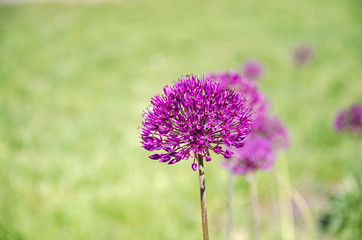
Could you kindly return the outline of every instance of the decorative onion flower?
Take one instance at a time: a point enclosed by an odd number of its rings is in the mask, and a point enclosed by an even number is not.
[[[264,73],[264,68],[262,64],[259,61],[255,60],[250,60],[246,62],[245,62],[242,67],[242,72],[245,77],[250,79],[253,80],[258,80]]]
[[[266,101],[263,93],[259,90],[258,85],[254,82],[246,78],[241,77],[236,71],[231,71],[227,72],[214,73],[209,75],[211,79],[215,81],[220,83],[224,88],[230,89],[234,89],[241,94],[246,97],[246,103],[248,107],[252,109],[256,114],[256,119],[253,128],[258,125],[258,119],[262,118],[265,114],[268,108],[268,105]]]
[[[243,140],[248,135],[251,130],[252,124],[252,114],[249,108],[246,107],[245,98],[240,94],[232,90],[224,89],[220,84],[202,76],[200,77],[191,75],[181,78],[171,86],[164,86],[164,94],[157,95],[152,98],[150,107],[143,113],[143,126],[140,130],[142,147],[149,151],[162,151],[149,156],[149,158],[170,164],[176,163],[182,160],[186,160],[191,156],[195,157],[191,168],[196,172],[197,166],[195,159],[198,155],[204,157],[206,161],[211,161],[210,151],[221,154],[227,159],[234,153],[223,146],[224,145],[239,148],[244,145]]]
[[[275,160],[275,155],[273,151],[273,145],[271,140],[265,137],[255,135],[248,137],[247,142],[243,148],[242,147],[243,151],[235,151],[235,154],[228,160],[223,163],[225,167],[229,168],[232,173],[238,175],[244,175],[250,172],[253,172],[261,169],[266,170],[270,168]]]
[[[241,175],[258,170],[265,170],[271,168],[276,159],[278,150],[287,149],[290,143],[288,132],[278,118],[274,117],[265,116],[262,120],[257,128],[253,129],[249,136],[246,140],[243,148],[234,150],[230,149],[236,153],[229,159],[227,159],[223,165],[231,170],[234,174]]]
[[[273,145],[273,149],[276,150],[284,150],[288,148],[290,144],[290,139],[289,134],[286,128],[280,120],[280,119],[275,116],[273,117],[266,115],[261,119],[261,123],[254,129],[253,130],[251,134],[255,133],[256,134],[264,137],[270,139]]]
[[[293,60],[296,65],[301,67],[307,64],[313,57],[313,48],[309,45],[301,45],[296,48],[295,49],[293,53]]]
[[[361,134],[362,132],[362,105],[357,103],[355,103],[348,109],[344,109],[339,112],[335,120],[335,127],[336,131],[341,132],[346,131],[346,130],[351,132],[355,134]]]

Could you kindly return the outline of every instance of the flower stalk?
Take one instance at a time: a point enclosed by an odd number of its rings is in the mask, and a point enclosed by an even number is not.
[[[286,159],[282,159],[279,163],[278,168],[276,168],[274,172],[278,186],[278,199],[280,218],[280,223],[281,229],[282,239],[288,239],[292,240],[296,239],[295,228],[295,224],[293,211],[292,200],[292,193],[290,181],[289,176],[289,170],[288,163]],[[311,233],[312,229],[313,228],[309,228],[311,225],[312,226],[308,220],[309,218],[305,218],[307,226]],[[300,209],[302,213],[304,218],[306,212]],[[294,202],[297,203],[299,202]]]
[[[206,195],[205,180],[204,169],[203,156],[202,156],[198,154],[197,157],[199,168],[199,175],[200,189],[201,209],[202,222],[203,234],[203,239],[205,240],[209,240],[208,231],[207,212],[206,199]]]
[[[226,239],[229,240],[231,239],[231,235],[233,222],[233,176],[231,171],[228,171],[228,211],[227,228]]]
[[[249,183],[250,194],[251,200],[251,212],[252,216],[253,232],[253,239],[256,240],[260,240],[260,222],[259,213],[258,198],[257,183],[255,175],[252,173],[248,175],[247,179]]]

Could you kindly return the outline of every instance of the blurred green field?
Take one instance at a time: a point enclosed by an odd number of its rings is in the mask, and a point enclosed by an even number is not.
[[[335,133],[332,124],[337,110],[355,101],[362,102],[362,61],[361,2],[357,0],[337,1],[318,0],[294,1],[281,0],[235,1],[204,1],[126,0],[119,3],[85,4],[32,4],[0,6],[0,239],[44,240],[77,239],[134,239],[202,239],[198,181],[198,175],[190,169],[191,160],[170,166],[147,159],[148,153],[140,147],[137,130],[141,123],[142,111],[147,107],[152,96],[161,92],[163,86],[186,74],[199,74],[236,68],[246,59],[257,58],[265,64],[267,72],[260,85],[272,103],[274,112],[283,120],[290,130],[292,141],[291,149],[281,156],[278,166],[283,173],[288,163],[291,184],[307,199],[316,221],[326,206],[328,194],[338,192],[348,187],[348,163],[354,156],[356,146],[350,138]],[[227,174],[220,166],[221,156],[214,156],[213,161],[206,165],[207,198],[210,234],[212,239],[224,239],[227,208]],[[259,174],[259,188],[262,213],[262,239],[281,239],[277,210],[277,186],[272,171]],[[243,178],[238,178],[235,185],[235,239],[246,239],[249,231],[249,202],[247,186]],[[291,50],[300,43],[309,43],[314,47],[315,57],[309,65],[297,70],[291,62]],[[305,229],[305,225],[296,211],[296,239],[311,239]]]

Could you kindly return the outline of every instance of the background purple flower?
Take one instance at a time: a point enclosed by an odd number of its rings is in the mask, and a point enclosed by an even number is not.
[[[248,107],[252,109],[256,114],[255,122],[253,127],[258,126],[259,119],[263,117],[268,109],[268,105],[265,99],[264,95],[259,89],[257,83],[250,80],[241,76],[235,71],[229,71],[227,72],[214,73],[209,75],[211,79],[218,82],[225,88],[230,89],[234,89],[241,94],[246,97],[246,103]]]
[[[307,64],[313,57],[313,48],[309,45],[307,45],[303,44],[305,45],[300,45],[294,49],[293,54],[293,60],[296,65],[301,67]]]
[[[339,112],[336,117],[334,125],[335,125],[335,129],[339,132],[348,131],[352,132],[355,134],[361,134],[362,132],[362,105],[357,103],[351,105],[348,109],[344,109]]]
[[[164,94],[155,96],[151,100],[151,106],[147,109],[143,115],[143,126],[140,130],[142,147],[150,151],[154,151],[163,150],[163,152],[151,155],[149,158],[170,164],[176,163],[182,160],[186,160],[193,154],[194,160],[192,167],[195,171],[197,166],[195,160],[196,154],[205,157],[206,161],[211,161],[210,150],[214,151],[217,154],[223,154],[225,158],[228,158],[234,153],[229,150],[223,148],[222,145],[231,146],[238,148],[242,147],[244,138],[249,134],[252,124],[252,113],[246,106],[245,99],[242,95],[232,90],[228,90],[224,88],[218,83],[204,77],[190,76],[183,77],[171,87],[167,86],[164,87]]]
[[[233,71],[210,74],[211,79],[221,83],[224,88],[229,89],[234,89],[247,97],[246,105],[255,112],[256,118],[250,136],[245,141],[245,148],[236,149],[228,148],[232,151],[236,153],[231,159],[227,159],[223,165],[227,167],[236,174],[244,174],[250,171],[254,171],[258,169],[266,169],[271,167],[276,158],[276,151],[289,148],[289,141],[290,143],[288,132],[284,126],[278,118],[274,116],[268,116],[267,111],[269,106],[263,94],[259,89],[257,83],[246,78],[241,77],[237,72]]]
[[[253,132],[258,135],[263,136],[271,140],[274,149],[277,150],[287,149],[289,147],[290,143],[290,139],[289,134],[286,128],[283,124],[278,117],[274,116],[265,115],[261,120],[260,124],[254,128],[251,134],[253,134]]]
[[[264,68],[262,64],[259,61],[255,60],[249,60],[243,64],[242,68],[242,72],[243,76],[252,80],[258,80],[264,73]]]
[[[235,174],[245,174],[253,171],[270,169],[276,159],[278,151],[287,149],[289,147],[290,141],[288,133],[286,129],[277,117],[264,116],[260,122],[259,126],[253,129],[248,137],[245,141],[245,146],[241,149],[230,150],[235,152],[235,153],[230,160],[226,159],[223,165],[230,169]]]
[[[249,136],[244,147],[243,146],[242,151],[236,150],[234,155],[229,159],[222,164],[229,169],[233,173],[237,175],[243,175],[261,169],[265,170],[270,169],[276,157],[273,151],[273,145],[271,140],[265,137],[255,135]]]

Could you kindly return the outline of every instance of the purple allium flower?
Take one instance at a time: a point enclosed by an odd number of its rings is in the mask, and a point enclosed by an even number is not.
[[[241,77],[236,71],[231,71],[227,72],[214,73],[209,75],[211,79],[218,82],[225,88],[230,89],[234,89],[238,92],[245,96],[247,100],[246,102],[247,106],[253,110],[257,114],[257,119],[255,120],[254,127],[258,124],[258,119],[262,118],[267,110],[268,109],[268,105],[263,94],[259,89],[257,83],[254,82],[246,78]]]
[[[245,62],[242,67],[242,72],[245,77],[250,79],[253,80],[258,80],[264,73],[264,68],[262,64],[258,61],[254,60],[250,60],[246,62]]]
[[[273,151],[273,145],[271,139],[262,136],[254,135],[252,136],[250,135],[247,140],[245,145],[242,149],[238,149],[235,153],[231,158],[226,160],[223,164],[226,168],[229,168],[231,172],[237,175],[242,175],[262,169],[266,170],[271,168],[276,157]]]
[[[290,139],[288,131],[280,120],[280,119],[275,116],[273,117],[266,115],[261,120],[259,125],[254,129],[253,130],[251,134],[253,134],[253,132],[258,135],[262,136],[271,140],[273,144],[273,148],[277,150],[286,149],[289,147],[290,143]]]
[[[344,109],[339,112],[335,120],[335,128],[338,132],[342,132],[346,130],[352,132],[356,134],[361,134],[362,132],[362,105],[357,103],[355,103],[348,109]]]
[[[301,67],[307,64],[313,57],[313,48],[309,45],[298,45],[300,46],[296,47],[293,53],[293,60],[296,65]]]
[[[235,174],[241,175],[250,172],[258,170],[265,170],[271,168],[276,159],[278,150],[287,149],[290,141],[288,133],[286,129],[277,117],[264,116],[257,127],[252,130],[249,136],[245,141],[245,146],[241,149],[230,149],[235,152],[231,159],[227,159],[223,165],[231,170]]]
[[[251,130],[252,124],[252,113],[246,106],[244,97],[233,90],[224,89],[221,85],[203,76],[199,77],[191,75],[182,78],[171,86],[164,86],[164,94],[157,95],[151,99],[151,106],[143,113],[143,126],[140,130],[142,147],[150,151],[163,150],[164,152],[151,155],[149,158],[170,164],[176,163],[182,160],[187,160],[192,154],[195,158],[191,169],[196,170],[197,166],[195,162],[196,155],[204,156],[206,161],[211,161],[210,150],[214,151],[217,154],[223,154],[226,159],[233,154],[230,150],[225,150],[221,145],[232,146],[238,148],[242,147],[244,138],[248,135]]]

